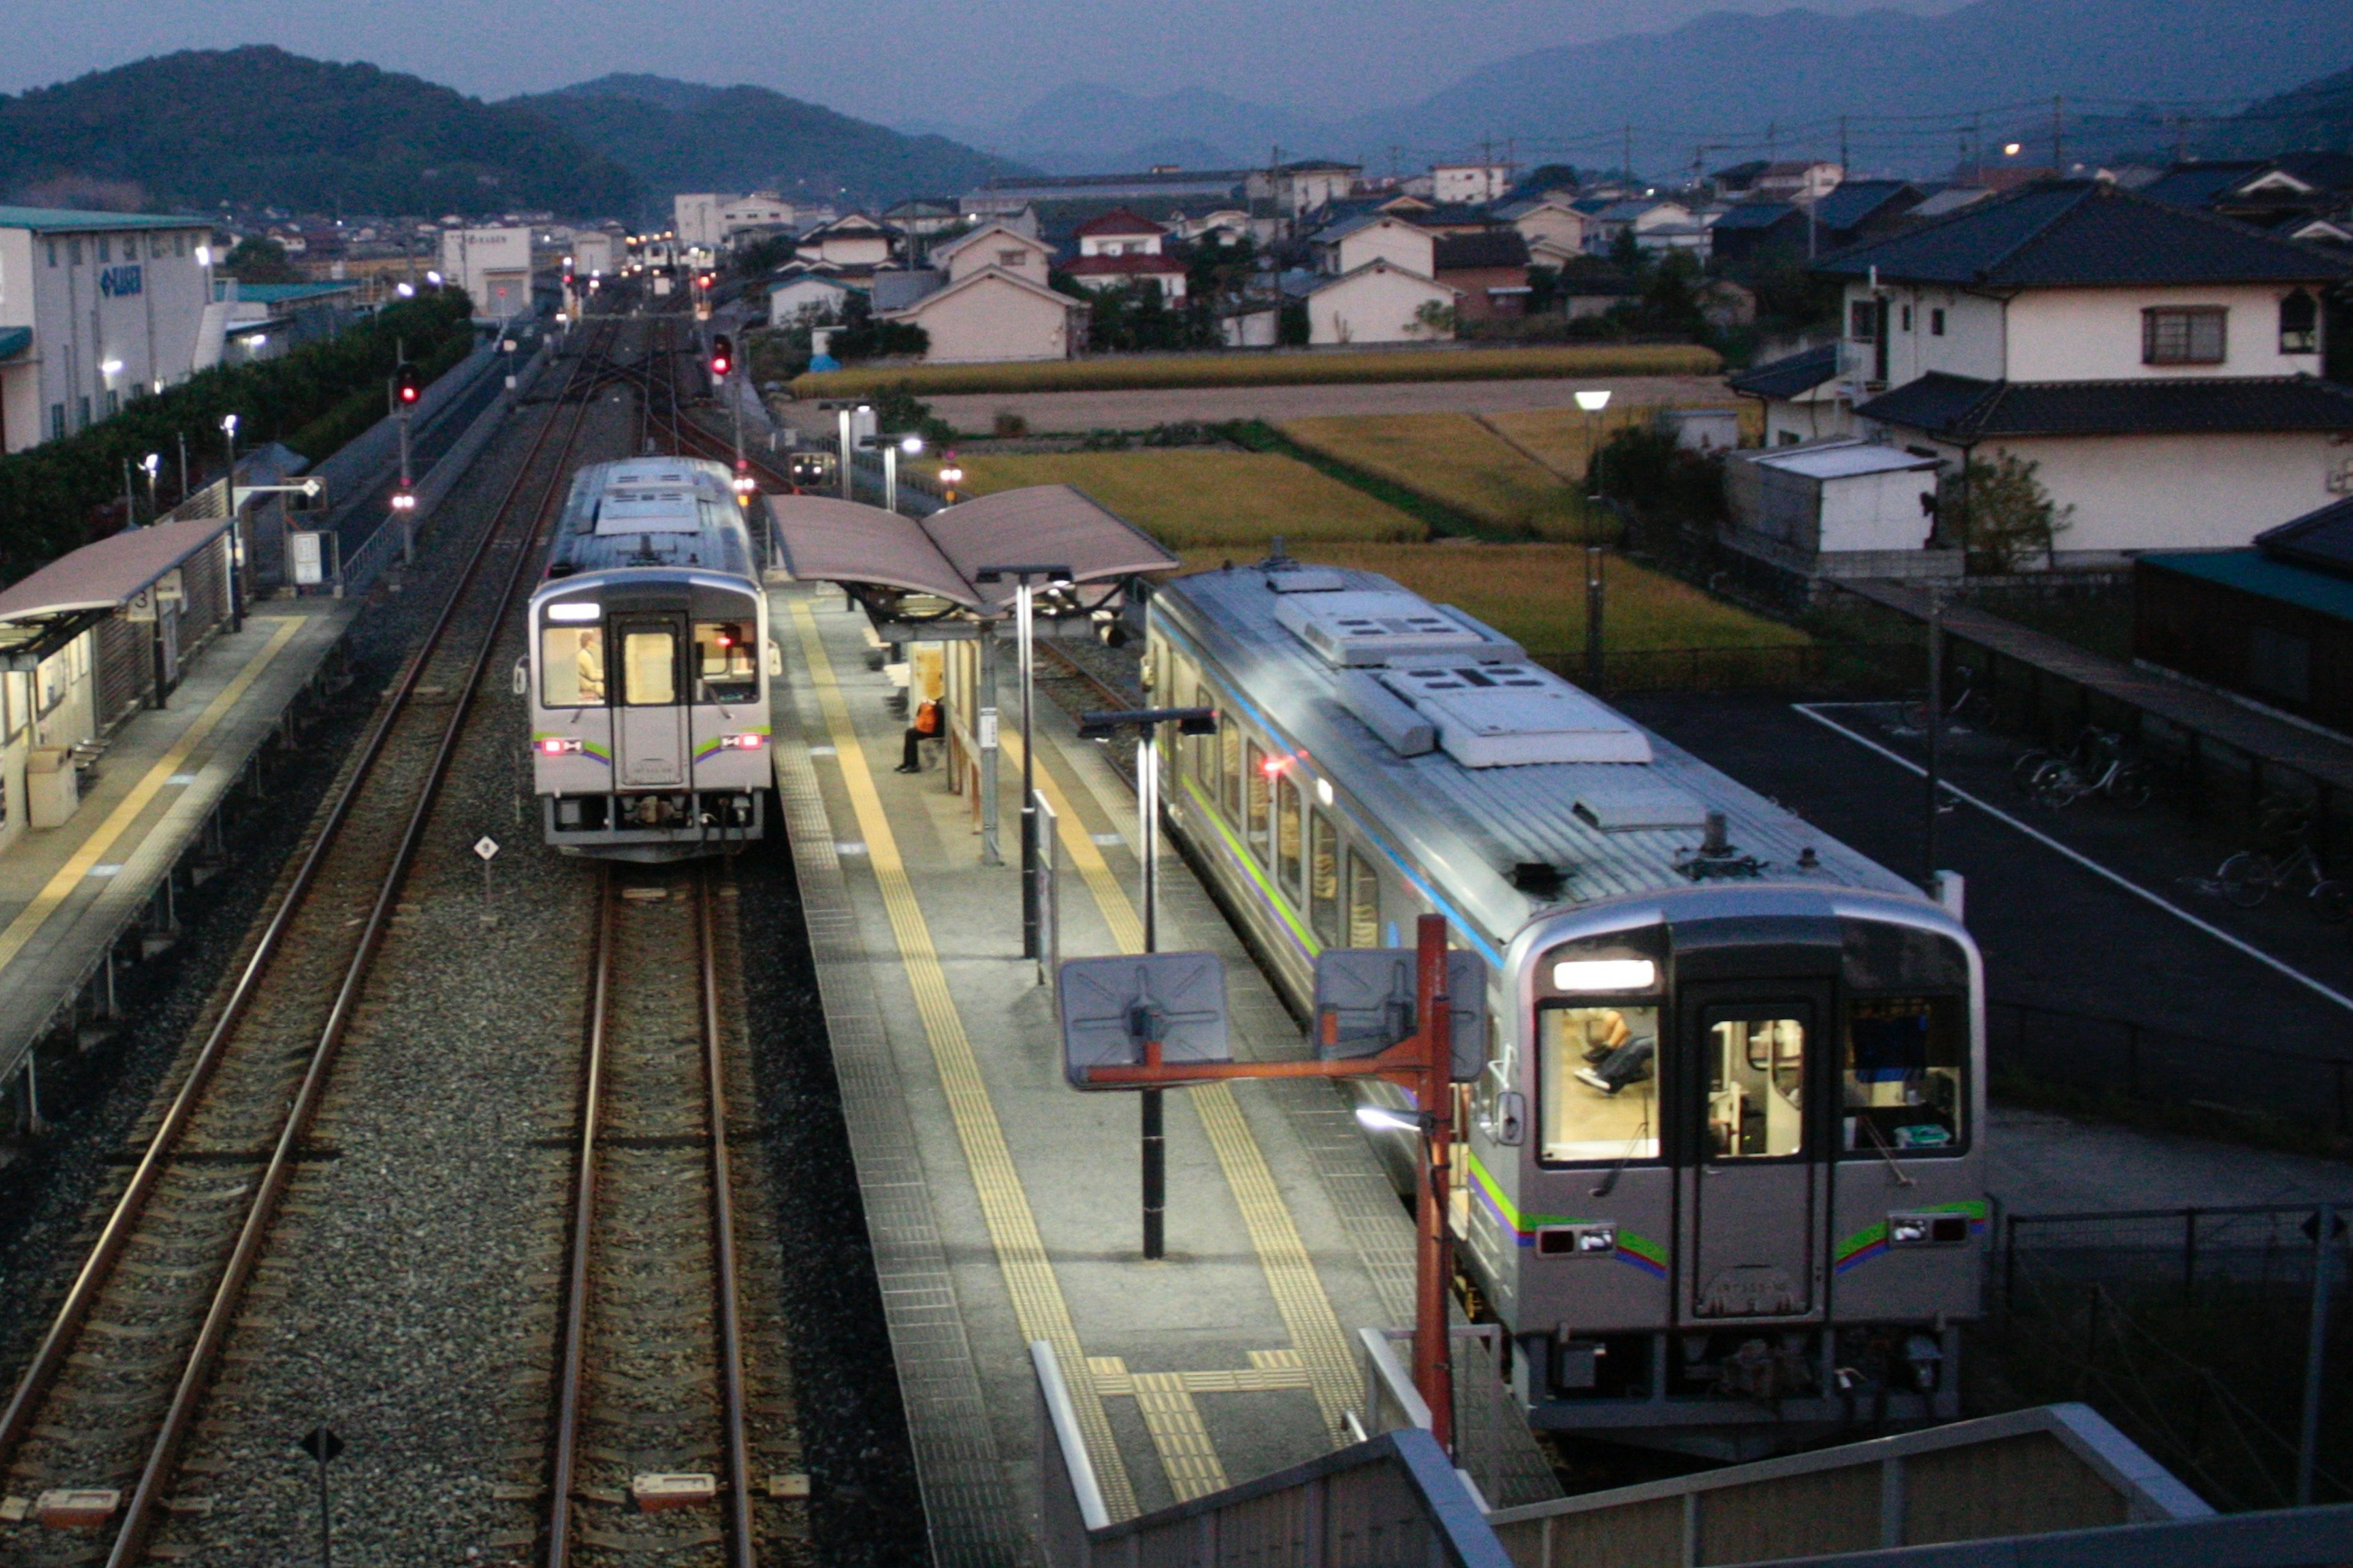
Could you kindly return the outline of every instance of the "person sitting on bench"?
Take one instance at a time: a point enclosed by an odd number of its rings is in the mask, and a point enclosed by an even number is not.
[[[1612,1014],[1600,1039],[1588,1056],[1596,1058],[1591,1065],[1576,1068],[1574,1077],[1604,1093],[1613,1097],[1628,1085],[1648,1077],[1656,1048],[1655,1036],[1634,1036],[1621,1014]]]
[[[939,738],[945,731],[944,710],[940,698],[927,698],[917,710],[913,722],[903,732],[902,763],[895,771],[903,774],[913,774],[923,771],[919,747],[923,741]]]

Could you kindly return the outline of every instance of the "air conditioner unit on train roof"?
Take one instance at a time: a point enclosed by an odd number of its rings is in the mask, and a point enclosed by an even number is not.
[[[1377,679],[1434,723],[1440,747],[1466,768],[1547,763],[1649,763],[1653,758],[1648,739],[1641,730],[1548,671],[1531,664],[1472,664],[1454,658],[1404,664],[1383,672]]]
[[[1463,617],[1403,591],[1363,590],[1283,595],[1275,606],[1275,619],[1334,667],[1378,667],[1401,659],[1444,657],[1461,661],[1502,662],[1523,660],[1525,653],[1515,644]]]

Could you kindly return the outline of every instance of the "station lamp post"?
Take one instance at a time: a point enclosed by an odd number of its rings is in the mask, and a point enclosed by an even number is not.
[[[882,458],[884,489],[884,510],[895,513],[898,509],[898,463],[901,456],[915,457],[922,453],[925,445],[921,437],[911,433],[901,436],[879,434],[860,438],[857,445],[864,449],[880,451]]]
[[[160,474],[163,460],[160,453],[151,452],[142,457],[140,466],[145,473],[150,500],[150,523],[157,521],[160,516],[159,490]]]
[[[1006,564],[980,567],[974,575],[976,584],[993,584],[1009,578],[1016,582],[1017,649],[1020,682],[1023,789],[1020,820],[1023,957],[1035,960],[1041,956],[1039,889],[1039,825],[1035,787],[1034,717],[1034,591],[1038,582],[1057,589],[1071,585],[1071,569],[1066,565]],[[995,727],[993,680],[985,684],[984,734],[993,735]],[[993,799],[994,746],[984,752],[984,788]]]
[[[1589,536],[1587,546],[1586,669],[1588,682],[1598,685],[1602,680],[1604,661],[1603,640],[1604,594],[1603,552],[1599,540]],[[1601,450],[1599,419],[1611,396],[1609,389],[1577,390],[1574,395],[1577,406],[1586,413],[1588,437],[1588,524],[1598,516],[1604,498],[1600,479]]]
[[[1107,744],[1124,730],[1135,731],[1144,952],[1157,952],[1156,880],[1158,856],[1158,791],[1156,739],[1162,724],[1176,723],[1181,736],[1215,735],[1219,725],[1219,713],[1212,708],[1173,708],[1087,712],[1080,716],[1080,738]],[[1149,1086],[1141,1091],[1141,1171],[1143,1256],[1149,1261],[1165,1258],[1166,1163],[1163,1089]]]

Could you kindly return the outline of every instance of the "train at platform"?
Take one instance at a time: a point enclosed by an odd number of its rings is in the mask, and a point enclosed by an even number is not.
[[[1149,603],[1146,674],[1156,703],[1218,710],[1218,732],[1157,748],[1170,828],[1300,1018],[1311,1015],[1315,956],[1326,948],[1405,947],[1421,913],[1443,914],[1453,943],[1486,959],[1486,1061],[1464,1096],[1454,1211],[1461,1264],[1509,1336],[1512,1383],[1536,1425],[1721,1457],[1748,1456],[1848,1425],[1949,1420],[1957,1415],[1958,1324],[1978,1313],[1984,1227],[1985,1050],[1980,955],[1960,919],[1911,884],[1574,687],[1477,619],[1369,573],[1304,565],[1277,557],[1167,581]],[[1416,1166],[1409,1131],[1381,1148],[1403,1186]],[[1354,1091],[1404,1107],[1402,1091],[1377,1085]]]
[[[739,849],[764,835],[773,779],[768,678],[778,671],[753,542],[723,464],[680,458],[646,458],[585,467],[575,475],[529,607],[529,650],[516,668],[516,686],[530,704],[532,760],[545,841],[569,855],[659,862]]]

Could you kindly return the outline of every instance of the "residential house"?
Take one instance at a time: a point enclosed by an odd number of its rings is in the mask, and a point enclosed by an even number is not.
[[[1758,159],[1747,161],[1713,172],[1707,176],[1706,186],[1713,194],[1721,198],[1736,200],[1753,195],[1754,181],[1769,166],[1767,160]]]
[[[1587,247],[1589,253],[1606,255],[1614,248],[1621,235],[1631,233],[1638,248],[1652,252],[1673,248],[1690,249],[1704,257],[1707,244],[1707,230],[1689,205],[1664,198],[1642,197],[1607,203],[1588,214]]]
[[[928,335],[927,363],[1066,359],[1083,345],[1086,304],[1048,286],[1051,250],[1041,242],[999,223],[988,223],[932,248],[926,271],[939,285],[902,308],[885,309],[878,292],[877,308],[883,320],[921,326]]]
[[[853,285],[828,272],[805,268],[791,268],[766,285],[769,325],[781,328],[815,319],[839,320],[850,296],[858,291]]]
[[[1225,247],[1239,244],[1251,237],[1253,231],[1250,216],[1246,210],[1235,207],[1218,207],[1203,211],[1197,216],[1178,212],[1173,215],[1168,228],[1174,238],[1192,244]]]
[[[1440,204],[1486,205],[1501,200],[1511,191],[1515,165],[1502,162],[1436,163],[1430,168],[1433,198]]]
[[[1457,310],[1461,320],[1481,321],[1524,315],[1529,289],[1527,271],[1529,254],[1525,242],[1512,228],[1497,228],[1482,234],[1443,237],[1436,240],[1434,281],[1458,291]]]
[[[1997,194],[1990,186],[1980,184],[1953,184],[1936,188],[1905,215],[1907,221],[1916,224],[1947,216]]]
[[[1267,170],[1250,170],[1244,185],[1249,201],[1271,201],[1280,215],[1295,219],[1350,196],[1362,173],[1362,165],[1335,160],[1307,159],[1286,163]]]
[[[1820,200],[1837,187],[1844,178],[1844,169],[1840,163],[1819,160],[1785,160],[1769,163],[1750,180],[1748,190],[1758,195],[1798,201]]]
[[[1840,344],[1834,341],[1777,358],[1728,377],[1728,385],[1736,395],[1759,400],[1764,411],[1764,443],[1768,448],[1853,435],[1852,402],[1840,375]]]
[[[2053,564],[2109,564],[2146,549],[2243,546],[2254,531],[2301,515],[2353,487],[2353,392],[2322,379],[2322,295],[2353,273],[2353,263],[2224,218],[2169,205],[2097,181],[2051,181],[1824,258],[1820,270],[1847,282],[1837,375],[1859,434],[1937,458],[1955,475],[1974,458],[2028,460],[2068,524],[2053,543]],[[1767,395],[1768,427],[1796,428],[1797,417]],[[1746,377],[1751,396],[1774,364]]]
[[[1518,199],[1495,207],[1493,216],[1511,225],[1533,250],[1540,242],[1550,242],[1561,250],[1573,255],[1584,249],[1588,219],[1568,201],[1549,195]]]
[[[1749,199],[1734,204],[1709,227],[1712,258],[1731,265],[1749,265],[1776,253],[1802,256],[1807,252],[1808,216],[1802,208],[1789,202],[1766,199]]]
[[[1530,266],[1547,268],[1558,271],[1591,259],[1580,247],[1570,247],[1550,238],[1540,237],[1528,243]]]
[[[2353,243],[2353,153],[2296,152],[2264,160],[2179,163],[2140,190],[2151,198],[2212,211],[2263,227],[2287,238],[2340,245]]]
[[[1443,340],[1454,336],[1449,315],[1461,306],[1459,290],[1379,257],[1372,260],[1344,274],[1292,273],[1282,279],[1284,294],[1304,303],[1309,317],[1309,342],[1314,346]]]
[[[886,225],[920,240],[928,240],[965,226],[966,217],[957,202],[943,198],[911,198],[887,208],[881,216]]]
[[[1415,224],[1386,214],[1361,214],[1319,230],[1310,240],[1320,271],[1335,276],[1353,271],[1377,257],[1425,278],[1435,275],[1438,237]]]
[[[1175,302],[1185,299],[1187,269],[1181,260],[1163,251],[1167,230],[1162,226],[1122,208],[1079,225],[1073,234],[1081,253],[1063,268],[1073,280],[1092,289],[1123,287],[1139,280],[1157,287],[1164,300]]]
[[[895,231],[864,212],[851,212],[802,233],[797,249],[797,258],[807,261],[829,263],[839,267],[872,268],[892,260]]]

